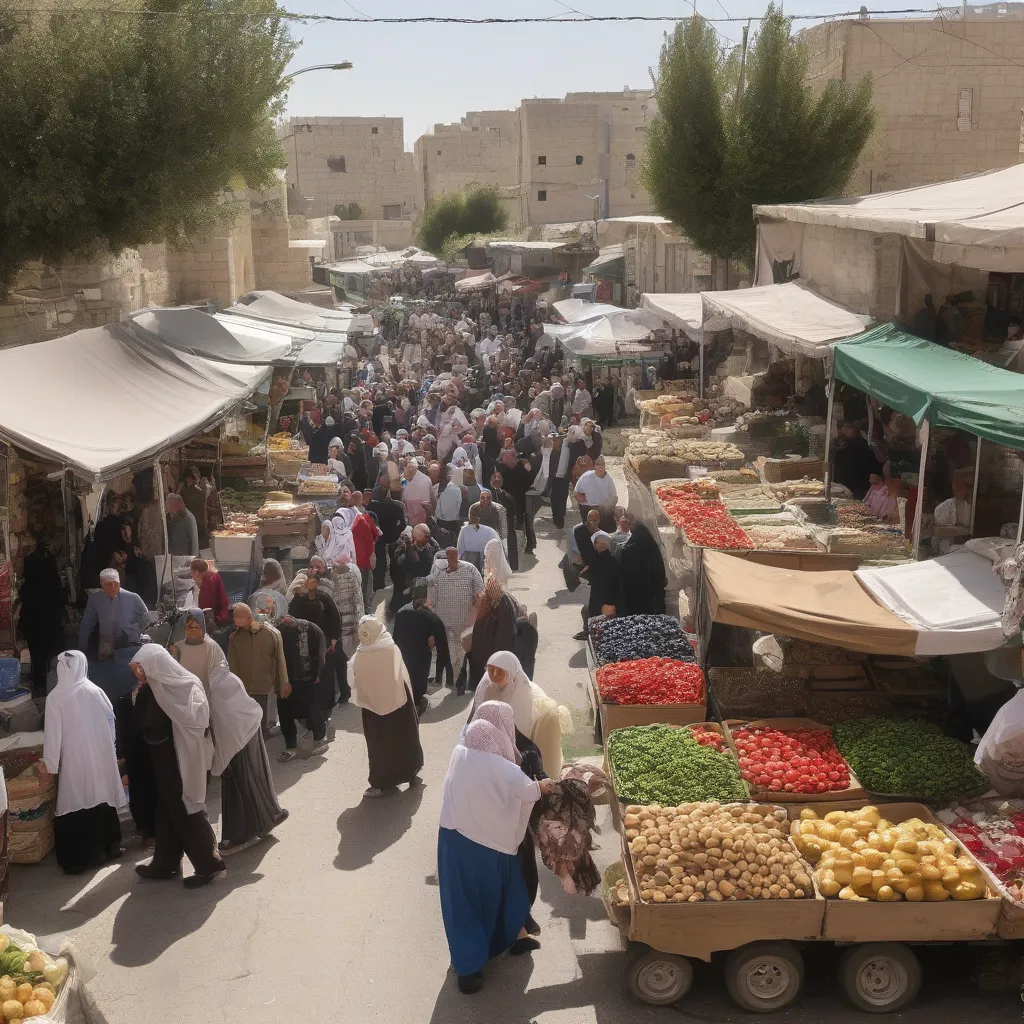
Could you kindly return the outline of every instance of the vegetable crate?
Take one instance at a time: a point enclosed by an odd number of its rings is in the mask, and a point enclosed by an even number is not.
[[[807,941],[820,938],[827,903],[815,888],[813,897],[788,900],[749,900],[717,903],[713,902],[648,904],[641,901],[628,842],[622,837],[623,859],[630,888],[631,914],[628,937],[660,951],[710,961],[713,952],[733,949],[758,940],[779,940]],[[767,811],[776,809],[763,805],[753,805],[754,809]]]
[[[754,799],[770,800],[782,804],[794,804],[822,803],[830,801],[859,801],[869,803],[868,794],[847,764],[850,777],[849,785],[845,789],[816,794],[808,794],[771,790],[746,782]],[[805,730],[816,732],[830,732],[829,727],[810,719],[797,717],[782,717],[750,721],[739,719],[730,719],[725,722],[725,734],[727,742],[738,761],[741,755],[731,731],[742,727],[758,729],[770,728],[782,731]]]
[[[602,702],[596,676],[596,658],[592,661],[595,666],[589,673],[590,702],[595,711],[595,717],[599,716],[602,736],[606,736],[615,729],[631,726],[656,724],[685,725],[704,723],[707,715],[706,685],[702,690],[700,702],[693,704],[642,704],[628,705]]]

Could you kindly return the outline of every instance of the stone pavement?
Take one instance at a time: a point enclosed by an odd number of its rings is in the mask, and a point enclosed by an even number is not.
[[[569,896],[543,867],[536,916],[543,928],[541,952],[517,960],[505,957],[488,967],[484,992],[469,999],[458,994],[450,971],[437,894],[435,847],[443,777],[471,699],[445,690],[433,692],[420,729],[426,760],[422,787],[378,800],[363,800],[367,761],[356,707],[334,711],[335,737],[325,757],[273,765],[280,798],[292,815],[273,837],[230,858],[227,881],[191,893],[175,882],[145,882],[134,874],[137,852],[92,876],[65,878],[53,863],[12,869],[7,921],[40,934],[70,933],[99,971],[90,988],[110,1024],[201,1021],[207,1024],[314,1024],[329,1022],[400,1021],[418,1024],[538,1022],[542,1024],[633,1024],[638,1021],[721,1022],[748,1020],[725,995],[719,964],[698,967],[694,989],[677,1010],[635,1004],[624,987],[622,946],[598,899]],[[536,682],[573,711],[579,727],[568,745],[570,754],[596,753],[587,716],[585,654],[571,637],[579,628],[580,595],[567,595],[557,567],[559,537],[545,511],[538,521],[538,552],[513,579],[512,590],[540,619]],[[926,962],[926,988],[918,1007],[898,1018],[902,1024],[1020,1020],[1020,1001],[977,997],[958,967],[963,951],[947,946]],[[807,990],[792,1008],[771,1018],[779,1024],[873,1020],[848,1009],[832,982],[833,950],[810,949]],[[617,837],[601,807],[600,868],[618,857]],[[269,742],[272,760],[283,743],[279,737]],[[217,782],[211,790],[211,812],[217,811]]]

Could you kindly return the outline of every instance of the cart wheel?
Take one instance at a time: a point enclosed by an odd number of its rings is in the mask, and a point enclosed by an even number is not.
[[[755,1012],[772,1012],[785,1007],[798,995],[804,976],[804,965],[802,956],[794,946],[787,942],[753,942],[731,952],[725,966],[725,979],[729,995],[743,1009]]]
[[[639,945],[627,952],[626,977],[627,985],[632,995],[639,1000],[650,1005],[671,1005],[683,998],[690,989],[693,979],[693,967],[686,957],[664,953]]]
[[[866,943],[846,950],[840,960],[839,977],[842,988],[854,1006],[863,1011],[874,1013],[890,1013],[900,1010],[912,1002],[921,988],[922,972],[917,956],[908,946],[897,943]]]

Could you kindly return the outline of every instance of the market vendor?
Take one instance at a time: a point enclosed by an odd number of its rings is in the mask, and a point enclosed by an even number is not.
[[[867,508],[880,520],[886,522],[895,522],[897,514],[897,502],[893,497],[881,473],[871,473],[870,478],[870,486],[863,500]]]
[[[79,650],[86,654],[90,653],[94,633],[98,630],[97,653],[100,660],[111,659],[117,650],[132,648],[140,646],[143,627],[148,624],[149,611],[141,597],[121,587],[119,573],[114,569],[104,569],[100,574],[101,589],[89,596],[79,631]]]
[[[848,488],[854,497],[860,501],[864,498],[871,484],[871,475],[879,473],[885,457],[876,451],[863,436],[857,424],[847,420],[840,429],[840,445],[835,455],[833,474],[834,481]]]

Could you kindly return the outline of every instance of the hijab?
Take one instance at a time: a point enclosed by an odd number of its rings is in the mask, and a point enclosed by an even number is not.
[[[338,509],[330,524],[330,535],[320,552],[321,556],[329,565],[346,556],[352,562],[356,561],[356,555],[354,539],[352,535],[352,526],[359,514],[354,508]]]
[[[205,808],[206,790],[206,773],[212,762],[213,744],[209,735],[210,706],[199,678],[184,668],[163,646],[150,643],[141,646],[132,659],[144,669],[147,682],[157,703],[171,721],[173,738],[182,784],[183,801],[190,814]]]
[[[533,723],[534,703],[534,685],[525,673],[519,660],[512,652],[502,651],[491,655],[487,662],[488,666],[495,666],[508,672],[507,682],[502,687],[491,682],[489,674],[485,671],[475,691],[474,708],[478,708],[484,703],[490,701],[499,701],[508,704],[513,712],[515,727],[526,736],[530,735]]]
[[[500,752],[503,757],[518,764],[521,764],[521,756],[516,745],[516,730],[513,714],[510,706],[500,701],[490,700],[483,703],[475,709],[472,722],[487,722],[493,726],[499,735],[502,748]]]
[[[210,720],[213,734],[214,752],[211,769],[213,775],[220,776],[228,766],[233,757],[243,749],[261,728],[263,715],[262,708],[246,691],[244,685],[237,675],[233,674],[222,659],[210,672]]]
[[[349,665],[349,679],[353,693],[353,701],[359,707],[379,716],[386,716],[401,708],[411,696],[411,684],[401,653],[389,632],[377,618],[371,615],[364,615],[360,620],[357,630],[359,645]]]
[[[502,542],[499,538],[488,541],[484,548],[483,571],[484,578],[492,578],[502,586],[506,586],[512,575],[512,571],[505,556]]]
[[[88,661],[86,655],[76,650],[70,650],[62,653],[57,660],[57,684],[51,694],[58,694],[63,698],[86,682],[90,682],[87,677],[88,671]]]
[[[515,748],[504,734],[494,725],[489,721],[481,720],[472,722],[466,727],[462,740],[466,748],[496,755],[516,764],[514,753]]]
[[[267,582],[263,589],[267,589],[276,591],[283,595],[287,594],[287,583],[283,569],[279,561],[272,559],[266,559],[263,564],[263,575],[267,577]]]

